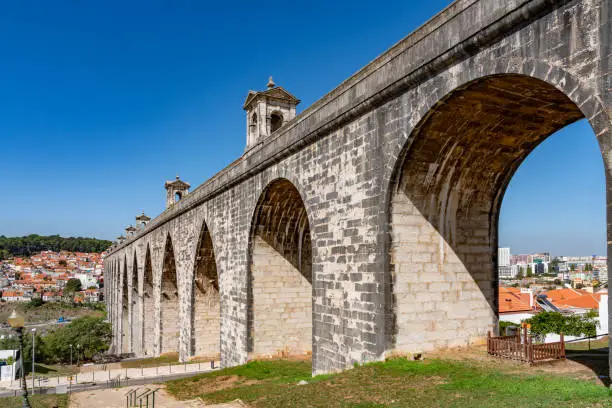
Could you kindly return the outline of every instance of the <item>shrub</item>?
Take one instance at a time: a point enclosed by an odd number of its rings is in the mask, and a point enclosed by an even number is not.
[[[531,318],[523,321],[531,325],[531,333],[537,335],[544,336],[550,333],[560,334],[562,332],[567,335],[578,336],[596,336],[597,323],[591,313],[584,316],[578,315],[569,315],[565,316],[558,312],[541,312]]]

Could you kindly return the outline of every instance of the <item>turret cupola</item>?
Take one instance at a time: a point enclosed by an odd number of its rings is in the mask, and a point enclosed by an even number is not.
[[[167,193],[166,208],[168,208],[177,202],[183,199],[189,192],[190,184],[181,180],[177,174],[175,181],[166,181],[165,186]]]
[[[151,219],[151,218],[145,215],[143,210],[142,214],[135,217],[136,221],[136,228],[140,230],[144,229],[148,223]]]
[[[250,91],[242,108],[246,111],[247,125],[247,150],[258,144],[277,130],[285,123],[296,117],[296,106],[301,101],[281,87],[276,85],[270,76],[266,91]]]
[[[133,237],[135,235],[136,229],[134,226],[130,225],[126,228],[125,229],[126,233],[126,237],[129,238]]]

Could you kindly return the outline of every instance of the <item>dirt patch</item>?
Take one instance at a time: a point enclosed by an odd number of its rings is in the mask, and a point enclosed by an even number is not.
[[[69,408],[124,408],[126,405],[126,394],[129,390],[138,389],[138,394],[142,393],[146,389],[153,389],[160,388],[155,397],[156,406],[167,408],[198,408],[205,407],[204,403],[200,400],[178,401],[167,393],[163,386],[151,384],[142,386],[113,389],[92,390],[70,394]]]
[[[259,383],[260,381],[249,379],[245,379],[235,375],[229,375],[225,376],[216,376],[211,378],[207,377],[189,383],[189,389],[184,391],[178,390],[174,391],[174,393],[178,399],[188,398],[194,395],[206,394],[224,390],[238,386],[246,386]]]
[[[567,360],[557,360],[539,363],[532,365],[526,363],[489,356],[487,352],[486,346],[472,346],[472,347],[445,349],[427,353],[423,358],[438,358],[447,360],[476,361],[489,367],[494,367],[509,373],[521,375],[528,375],[546,373],[568,376],[578,379],[593,381],[606,386],[610,385],[608,353],[590,353],[586,351],[582,353],[567,353]]]

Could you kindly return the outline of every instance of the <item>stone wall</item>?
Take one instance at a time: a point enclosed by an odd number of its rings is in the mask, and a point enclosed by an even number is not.
[[[284,355],[298,355],[311,352],[312,342],[312,285],[302,273],[261,237],[255,236],[253,243],[252,272],[253,299],[252,303],[253,313],[253,347],[252,352],[254,357],[266,357]]]
[[[193,322],[192,347],[193,355],[201,357],[218,357],[220,348],[220,306],[219,283],[215,255],[211,235],[205,224],[202,229],[202,235],[200,239],[198,254],[196,258],[196,268],[194,282],[193,314],[192,318]]]
[[[194,353],[198,329],[197,295],[194,286],[198,245],[204,224],[209,228],[218,277],[220,308],[220,353],[224,367],[244,363],[258,336],[251,336],[257,303],[257,267],[257,235],[295,268],[297,262],[310,262],[312,289],[312,345],[314,374],[328,372],[383,358],[390,351],[409,351],[476,342],[496,323],[496,275],[497,221],[505,187],[523,158],[552,131],[585,116],[599,141],[607,173],[610,169],[612,87],[610,38],[612,13],[609,0],[507,2],[495,0],[459,1],[346,81],[246,155],[157,217],[136,237],[114,250],[107,261],[117,264],[138,245],[151,246],[154,309],[153,332],[155,354],[160,352],[163,313],[161,280],[166,240],[171,237],[176,266],[179,341],[174,346],[184,360]],[[269,202],[277,211],[260,223],[261,203],[271,196],[269,186],[285,179],[300,195]],[[303,208],[302,220],[307,218],[311,251],[296,255],[295,234],[301,224],[283,216],[282,210]],[[111,273],[112,320],[116,343],[123,331],[117,312],[121,306],[122,276]],[[289,237],[288,253],[274,236]]]

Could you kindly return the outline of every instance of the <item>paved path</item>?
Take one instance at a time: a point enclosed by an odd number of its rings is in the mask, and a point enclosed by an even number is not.
[[[69,408],[122,408],[126,407],[126,392],[137,388],[139,395],[148,388],[151,390],[160,388],[160,385],[151,384],[145,386],[120,388],[78,392],[70,395],[70,399]],[[201,408],[206,406],[200,400],[183,401],[179,401],[173,398],[162,388],[155,394],[155,406],[161,408]]]
[[[91,390],[70,394],[69,408],[124,408],[126,405],[126,394],[130,391],[136,389],[139,395],[143,393],[146,389],[152,390],[160,388],[155,395],[155,406],[159,408],[246,408],[247,405],[238,401],[222,404],[206,405],[199,399],[183,401],[179,401],[175,399],[166,392],[163,385],[155,384],[149,384],[135,387],[128,387],[113,389]]]
[[[144,368],[117,368],[79,373],[72,376],[51,377],[43,379],[35,381],[36,387],[40,386],[44,388],[78,384],[105,383],[110,380],[122,379],[122,381],[126,379],[132,380],[137,379],[154,378],[163,380],[163,376],[173,376],[179,374],[199,373],[208,372],[218,369],[220,363],[216,361],[214,370],[209,363],[178,364]],[[11,390],[20,388],[19,381],[0,381],[0,389],[4,388]],[[32,382],[31,378],[27,378],[27,387],[31,387]]]

